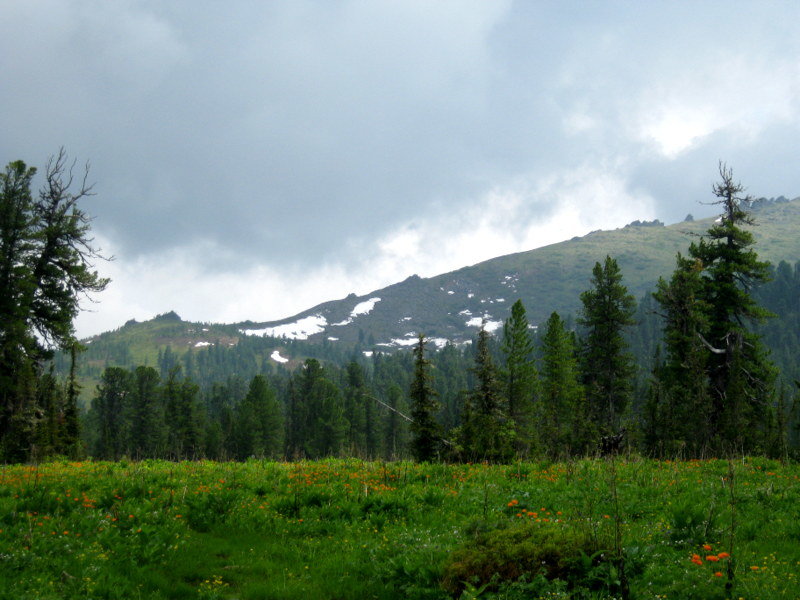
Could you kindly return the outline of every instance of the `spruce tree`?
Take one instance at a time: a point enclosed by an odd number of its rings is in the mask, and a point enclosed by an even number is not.
[[[356,361],[351,361],[346,368],[345,414],[348,423],[348,439],[349,453],[354,456],[367,456],[367,406],[371,403],[366,396],[364,373],[362,367]]]
[[[622,283],[622,275],[615,259],[607,256],[603,264],[596,263],[593,270],[592,288],[581,294],[582,315],[578,322],[585,330],[581,354],[582,377],[591,418],[601,435],[619,432],[622,418],[632,397],[635,366],[625,338],[626,329],[634,323],[635,300]]]
[[[57,452],[62,428],[63,393],[55,377],[52,366],[48,372],[41,375],[38,380],[36,405],[39,409],[39,415],[35,422],[35,429],[34,442],[31,453],[31,458],[36,461],[44,459]]]
[[[289,426],[287,434],[287,456],[295,458],[317,458],[340,455],[344,449],[347,437],[348,423],[345,417],[344,399],[340,388],[326,377],[321,364],[315,359],[307,359],[302,367],[295,376],[289,388]]]
[[[419,334],[418,341],[413,350],[414,360],[414,374],[409,393],[411,404],[411,415],[412,421],[410,429],[412,435],[411,450],[413,457],[419,462],[429,462],[438,458],[441,449],[442,439],[441,428],[435,418],[435,414],[438,409],[438,405],[432,385],[432,378],[430,374],[430,362],[425,356],[425,349],[426,341],[423,334]]]
[[[504,390],[507,401],[508,416],[513,424],[515,435],[515,445],[518,452],[527,455],[537,444],[536,434],[537,424],[534,418],[534,407],[536,380],[536,372],[533,355],[534,348],[526,313],[523,303],[519,299],[512,305],[510,317],[504,322],[502,349],[505,355],[505,368],[503,372]]]
[[[711,398],[710,428],[717,451],[763,451],[767,424],[771,418],[774,399],[775,370],[760,339],[753,331],[753,325],[769,317],[770,313],[759,306],[753,296],[753,287],[766,281],[769,276],[768,263],[759,260],[752,247],[755,238],[747,228],[755,223],[746,209],[752,199],[741,196],[744,189],[740,183],[734,182],[731,169],[720,163],[720,182],[714,185],[713,192],[717,199],[714,203],[722,207],[722,215],[699,242],[691,244],[688,255],[702,264],[702,299],[707,323],[701,338],[708,351],[707,360],[708,392]]]
[[[663,320],[663,341],[666,357],[655,365],[647,405],[645,427],[648,433],[646,443],[648,451],[666,457],[703,455],[711,438],[710,423],[712,410],[708,387],[707,367],[708,351],[701,340],[708,326],[708,306],[704,300],[704,283],[702,277],[703,263],[697,258],[685,258],[678,254],[676,269],[669,282],[659,279],[654,297],[660,306]]]
[[[323,376],[315,384],[312,390],[312,403],[315,408],[315,418],[312,428],[312,438],[308,446],[311,450],[310,454],[312,458],[318,458],[342,455],[345,449],[348,425],[345,415],[343,395],[339,387]]]
[[[152,367],[139,366],[133,372],[133,381],[131,399],[131,442],[133,457],[138,458],[151,458],[160,456],[164,449],[166,435],[161,392],[161,382],[158,372]]]
[[[82,458],[84,453],[80,440],[80,429],[78,399],[80,388],[77,378],[77,356],[79,349],[83,349],[77,341],[73,341],[70,347],[70,368],[66,385],[63,412],[63,422],[57,446],[57,451],[67,457],[76,460]]]
[[[475,461],[503,462],[509,460],[513,454],[514,434],[514,423],[509,419],[507,401],[502,393],[500,377],[489,350],[489,336],[484,323],[479,332],[476,347],[475,364],[472,370],[476,383],[467,398],[469,403],[465,408],[462,420],[462,433],[461,446],[468,459]]]
[[[95,457],[108,460],[118,460],[128,451],[130,402],[132,387],[132,377],[129,371],[120,367],[107,367],[103,373],[92,406],[98,428],[93,455]]]
[[[163,387],[166,420],[167,424],[167,451],[169,457],[177,460],[199,457],[202,452],[203,431],[204,429],[197,399],[199,388],[195,383],[188,379],[179,379],[181,372],[181,364],[176,364],[171,370]]]
[[[237,418],[238,458],[243,459],[253,456],[261,458],[278,458],[282,453],[284,436],[282,415],[273,389],[262,375],[256,375],[252,379],[246,396],[237,408]]]
[[[557,312],[553,312],[546,323],[541,346],[540,416],[539,425],[542,448],[551,458],[563,458],[581,449],[581,439],[586,426],[584,421],[587,417],[583,403],[583,391],[579,381],[579,372],[575,346],[572,334],[566,329],[565,324]]]

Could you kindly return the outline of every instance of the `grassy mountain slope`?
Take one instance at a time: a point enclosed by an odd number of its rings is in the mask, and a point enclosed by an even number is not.
[[[320,339],[333,336],[342,341],[356,342],[365,332],[379,344],[410,337],[411,333],[422,332],[430,336],[457,340],[470,339],[483,317],[496,324],[507,317],[512,303],[519,297],[526,306],[531,324],[543,322],[554,309],[564,315],[577,312],[580,305],[579,294],[588,288],[593,265],[609,254],[618,260],[624,276],[624,282],[637,298],[651,290],[659,276],[667,276],[673,270],[677,251],[685,254],[691,241],[708,229],[714,218],[664,226],[649,224],[631,225],[611,231],[600,231],[534,250],[503,256],[452,272],[424,279],[413,275],[404,281],[360,297],[351,296],[346,299],[324,303],[283,321],[247,325],[256,328],[292,323],[309,316],[323,316],[329,325],[309,339]],[[753,229],[757,242],[756,249],[760,257],[776,263],[782,260],[794,261],[800,259],[800,240],[796,233],[800,224],[800,199],[791,202],[771,203],[753,211],[758,223]],[[355,305],[371,298],[382,298],[369,313],[357,317],[344,327],[330,325],[346,319]]]
[[[609,254],[617,259],[623,272],[624,282],[637,298],[652,289],[659,276],[666,276],[673,270],[676,252],[685,252],[693,238],[709,229],[713,218],[665,226],[650,224],[631,225],[611,231],[600,231],[534,250],[504,256],[430,278],[416,276],[363,296],[350,295],[346,298],[327,302],[280,321],[255,323],[250,321],[230,325],[189,323],[170,313],[144,323],[130,322],[120,329],[92,338],[85,358],[94,372],[109,364],[147,364],[155,366],[158,350],[167,346],[178,353],[212,344],[228,347],[240,343],[244,336],[242,330],[257,331],[284,326],[275,333],[306,328],[309,341],[343,346],[361,342],[365,345],[389,349],[408,344],[419,331],[436,338],[460,341],[472,338],[483,317],[496,327],[507,317],[512,303],[519,298],[525,303],[531,324],[542,323],[554,309],[564,315],[576,313],[580,305],[579,294],[589,286],[592,266]],[[754,208],[756,249],[760,257],[776,263],[782,260],[794,262],[800,258],[800,202],[800,198],[790,202],[765,203]],[[280,350],[283,342],[277,338],[272,348]]]

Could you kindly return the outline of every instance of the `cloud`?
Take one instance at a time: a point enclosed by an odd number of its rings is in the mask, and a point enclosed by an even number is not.
[[[428,274],[642,218],[681,220],[689,211],[700,217],[720,159],[727,161],[755,195],[798,195],[800,182],[792,161],[800,152],[800,41],[795,32],[800,6],[791,2],[732,2],[723,11],[713,2],[638,4],[619,2],[573,4],[471,1],[226,3],[180,0],[32,0],[5,4],[0,25],[0,68],[8,85],[0,86],[0,110],[5,122],[0,158],[40,165],[62,144],[78,161],[90,160],[98,194],[85,207],[118,259],[110,268],[115,282],[82,325],[170,310],[200,319],[276,318],[353,290],[361,294],[416,272]]]
[[[600,228],[610,228],[653,214],[653,199],[626,190],[624,178],[593,167],[555,174],[541,183],[520,182],[508,189],[494,189],[470,208],[421,223],[406,223],[377,240],[357,265],[348,267],[340,263],[294,266],[289,256],[286,265],[253,265],[237,273],[209,270],[207,257],[226,252],[212,243],[200,242],[153,257],[124,258],[99,265],[103,274],[115,282],[99,297],[102,313],[81,315],[77,326],[85,335],[111,329],[133,317],[141,321],[173,309],[185,319],[219,322],[278,320],[319,303],[353,292],[362,295],[416,273],[428,277],[502,254],[553,243]],[[98,240],[107,251],[114,248],[108,240]],[[546,202],[552,205],[548,211],[535,210]],[[521,221],[524,206],[530,209]]]

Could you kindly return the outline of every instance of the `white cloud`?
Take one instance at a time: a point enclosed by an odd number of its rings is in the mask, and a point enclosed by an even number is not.
[[[633,124],[638,130],[638,136],[642,141],[653,140],[662,154],[671,160],[703,139],[717,132],[728,130],[736,134],[743,143],[753,141],[765,128],[778,123],[797,122],[800,111],[798,84],[800,80],[800,63],[791,57],[767,58],[754,54],[725,57],[667,81],[661,81],[646,87],[640,95]]]

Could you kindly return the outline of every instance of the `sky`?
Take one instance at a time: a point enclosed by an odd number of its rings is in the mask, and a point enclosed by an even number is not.
[[[97,261],[96,269],[113,280],[76,319],[77,335],[88,336],[173,310],[186,320],[220,322],[276,320],[353,292],[360,296],[415,274],[427,277],[508,253],[527,250],[641,219],[672,222],[715,214],[710,190],[723,160],[753,196],[800,196],[800,3],[761,1],[550,2],[486,0],[298,0],[286,1],[137,0],[0,0],[0,162],[20,159],[40,169],[61,146],[81,165],[88,162],[95,193],[82,206],[93,217],[94,242],[111,261]]]

